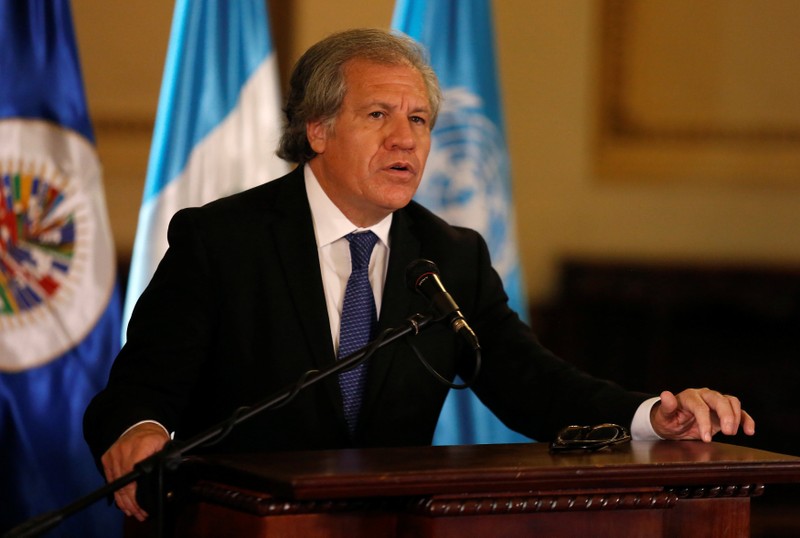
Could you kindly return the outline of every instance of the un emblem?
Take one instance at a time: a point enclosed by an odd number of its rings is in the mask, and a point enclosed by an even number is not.
[[[425,170],[424,178],[416,195],[416,200],[436,213],[451,224],[475,229],[486,239],[490,248],[493,264],[501,275],[507,275],[517,267],[512,215],[510,209],[510,178],[509,163],[504,139],[496,124],[485,115],[481,98],[462,87],[445,90],[443,103],[432,137],[431,151]]]

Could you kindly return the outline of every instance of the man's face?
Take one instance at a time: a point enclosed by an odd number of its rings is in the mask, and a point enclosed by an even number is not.
[[[341,108],[330,127],[319,121],[308,122],[307,135],[316,156],[309,162],[324,191],[352,223],[363,227],[370,226],[394,211],[407,205],[418,187],[430,148],[430,122],[431,112],[427,92],[422,76],[416,69],[406,66],[392,66],[356,59],[345,64],[346,91]]]

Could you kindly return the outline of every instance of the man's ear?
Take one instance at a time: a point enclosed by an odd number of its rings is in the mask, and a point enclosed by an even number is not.
[[[306,132],[309,143],[315,153],[320,154],[324,153],[328,135],[328,128],[323,121],[319,120],[311,121],[306,123]]]

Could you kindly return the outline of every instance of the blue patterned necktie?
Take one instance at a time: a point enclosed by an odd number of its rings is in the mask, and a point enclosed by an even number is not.
[[[368,278],[369,261],[375,244],[378,238],[374,233],[368,231],[361,233],[352,233],[345,236],[350,245],[351,261],[351,273],[346,286],[341,318],[338,358],[341,359],[359,350],[370,342],[377,320],[374,296]],[[357,367],[339,374],[339,383],[343,401],[345,417],[351,434],[355,431],[356,424],[360,408],[364,385],[366,380],[367,364],[362,362]]]

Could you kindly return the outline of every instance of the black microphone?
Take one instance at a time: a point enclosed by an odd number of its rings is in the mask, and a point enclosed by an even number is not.
[[[406,283],[408,288],[419,293],[429,301],[439,319],[446,319],[451,328],[457,333],[462,335],[471,347],[476,350],[480,348],[477,337],[466,321],[458,306],[452,297],[445,289],[440,279],[437,266],[434,262],[424,259],[417,259],[409,264],[406,269]]]

